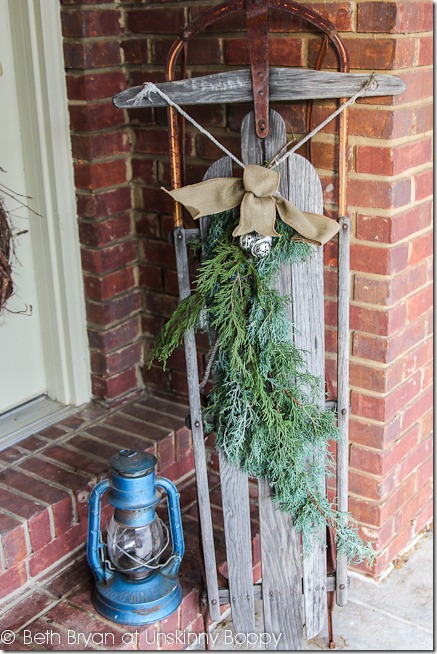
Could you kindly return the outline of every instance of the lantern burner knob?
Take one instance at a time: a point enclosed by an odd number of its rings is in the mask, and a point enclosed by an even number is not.
[[[119,451],[120,456],[131,458],[129,457],[131,457],[139,453],[135,450],[123,449]]]

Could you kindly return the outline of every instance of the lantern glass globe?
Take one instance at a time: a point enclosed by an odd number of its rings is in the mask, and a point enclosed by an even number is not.
[[[132,579],[143,579],[153,573],[159,562],[160,555],[165,548],[166,544],[160,519],[156,514],[154,518],[147,526],[130,527],[120,523],[113,516],[108,524],[107,541],[108,555],[115,568]]]

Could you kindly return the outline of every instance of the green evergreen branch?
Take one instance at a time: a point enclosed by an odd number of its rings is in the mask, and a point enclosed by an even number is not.
[[[283,262],[293,263],[307,258],[311,251],[307,244],[292,241],[292,230],[280,221],[276,222],[282,238],[276,239],[270,255],[262,259],[253,258],[241,249],[231,234],[238,218],[233,211],[213,217],[204,252],[204,257],[192,295],[181,303],[161,333],[152,354],[165,363],[188,329],[197,329],[200,312],[206,309],[209,326],[218,336],[217,354],[213,366],[215,383],[209,397],[206,412],[216,417],[216,441],[231,462],[251,476],[268,478],[272,491],[272,498],[279,508],[292,514],[294,527],[302,533],[304,553],[308,552],[321,527],[327,524],[335,528],[338,552],[346,554],[349,560],[372,562],[374,555],[373,548],[361,540],[348,514],[340,512],[324,495],[324,478],[333,474],[333,459],[328,448],[331,440],[338,440],[339,433],[333,412],[319,408],[322,380],[307,371],[303,353],[294,345],[290,323],[285,310],[289,298],[282,298],[273,284]]]

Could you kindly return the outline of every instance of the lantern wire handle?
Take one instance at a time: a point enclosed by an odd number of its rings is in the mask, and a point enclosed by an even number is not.
[[[107,548],[104,541],[102,532],[101,529],[99,533],[100,537],[100,543],[101,545],[99,553],[101,561],[102,561],[103,565],[105,565],[112,571],[116,570],[110,559],[105,556],[105,555]]]

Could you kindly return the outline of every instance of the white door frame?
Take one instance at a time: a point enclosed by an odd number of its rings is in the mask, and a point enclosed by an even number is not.
[[[17,80],[18,95],[24,100],[20,104],[20,117],[23,141],[29,149],[34,164],[25,171],[33,206],[44,219],[30,219],[36,271],[38,301],[44,321],[42,326],[44,359],[46,365],[49,397],[62,403],[78,406],[91,399],[90,358],[86,327],[85,305],[79,241],[69,123],[59,0],[8,0],[11,19],[11,26],[17,70],[22,71]]]

